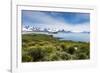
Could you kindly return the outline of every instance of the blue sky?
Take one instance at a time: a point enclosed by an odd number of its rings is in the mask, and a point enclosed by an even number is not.
[[[81,13],[77,12],[79,13],[73,12],[55,12],[51,11],[53,12],[49,11],[38,11],[26,10],[22,10],[22,24],[23,26],[28,25],[37,27],[42,28],[48,28],[58,30],[63,29],[67,31],[76,31],[74,32],[88,31],[89,33],[90,29],[90,14],[88,13]]]

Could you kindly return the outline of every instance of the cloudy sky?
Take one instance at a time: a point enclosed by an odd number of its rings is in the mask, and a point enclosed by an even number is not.
[[[63,30],[77,32],[88,31],[89,33],[90,29],[90,14],[88,13],[83,13],[69,12],[56,12],[44,11],[40,11],[26,10],[22,10],[22,25],[25,26],[27,25],[41,28],[42,29],[47,28],[51,29],[60,30],[65,29]]]

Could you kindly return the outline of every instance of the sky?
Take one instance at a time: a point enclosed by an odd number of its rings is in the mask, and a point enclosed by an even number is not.
[[[85,31],[86,32],[90,32],[90,15],[89,13],[75,12],[60,12],[46,11],[41,11],[27,10],[22,10],[22,25],[25,26],[27,25],[42,28],[40,29],[48,28],[46,29],[57,30],[61,30],[63,29],[67,31],[77,32],[81,32]]]

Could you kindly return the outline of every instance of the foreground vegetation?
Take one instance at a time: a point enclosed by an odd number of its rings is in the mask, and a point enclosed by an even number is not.
[[[59,40],[59,38],[55,38],[51,35],[39,34],[22,34],[22,62],[32,62],[47,61],[59,61],[63,60],[61,61],[68,60],[82,60],[89,59],[90,57],[90,46],[89,48],[90,43],[82,42],[67,41],[63,40]]]

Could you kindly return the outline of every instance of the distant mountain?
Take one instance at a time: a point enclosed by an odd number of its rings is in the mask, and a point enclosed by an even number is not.
[[[22,31],[35,31],[48,32],[58,32],[58,31],[53,29],[47,28],[42,28],[42,29],[38,27],[31,26],[27,25],[28,26],[23,26]]]
[[[41,31],[39,27],[37,27],[26,25],[28,26],[23,26],[22,31]]]
[[[61,32],[68,33],[89,33],[91,32],[83,31],[82,32],[76,31],[67,31],[63,29],[62,30],[60,29],[61,30],[56,30],[48,28],[44,28],[40,29],[42,28],[32,26],[26,25],[27,26],[23,26],[22,31],[32,31],[36,32],[34,31],[38,32],[42,32],[55,33]]]
[[[81,33],[89,33],[91,32],[84,31]]]

